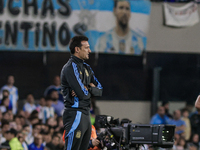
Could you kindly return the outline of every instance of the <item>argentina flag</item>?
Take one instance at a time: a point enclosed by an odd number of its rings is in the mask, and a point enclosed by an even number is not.
[[[44,51],[69,51],[69,42],[72,37],[76,35],[84,35],[88,37],[92,52],[94,52],[128,54],[139,55],[146,49],[146,44],[147,40],[146,36],[148,32],[149,18],[151,8],[151,4],[149,0],[118,0],[120,1],[112,0],[22,0],[0,0],[0,11],[0,50]]]

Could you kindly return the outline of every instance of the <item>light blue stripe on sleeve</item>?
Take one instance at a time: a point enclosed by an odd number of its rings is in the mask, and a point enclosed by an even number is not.
[[[81,88],[85,95],[88,95],[88,92],[85,88],[82,82],[81,81],[80,76],[79,78],[79,73],[77,67],[77,65],[73,62],[72,61],[73,70],[74,68],[74,73],[78,82],[81,87]]]
[[[88,65],[86,66],[90,67],[91,72],[92,70],[93,76],[95,80],[98,84],[97,83],[97,88],[102,89],[103,88],[100,83],[95,76],[93,71],[91,67],[86,63],[83,64]]]

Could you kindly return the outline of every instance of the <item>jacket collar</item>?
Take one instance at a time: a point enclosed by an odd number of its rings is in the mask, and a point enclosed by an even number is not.
[[[82,63],[83,65],[84,62],[85,61],[73,55],[71,55],[71,58],[77,63]]]

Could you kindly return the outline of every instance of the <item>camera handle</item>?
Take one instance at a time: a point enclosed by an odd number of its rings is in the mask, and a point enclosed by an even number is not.
[[[121,138],[120,136],[120,140],[119,142],[115,140],[114,136],[113,135],[109,130],[109,128],[106,128],[106,131],[110,138],[113,139],[118,148],[121,148],[120,142],[121,142]]]

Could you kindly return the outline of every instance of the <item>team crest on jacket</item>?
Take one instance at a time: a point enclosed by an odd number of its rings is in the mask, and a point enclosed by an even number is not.
[[[89,75],[88,71],[85,69],[86,76],[88,77]]]
[[[76,137],[78,140],[81,136],[81,131],[80,130],[76,132]]]

